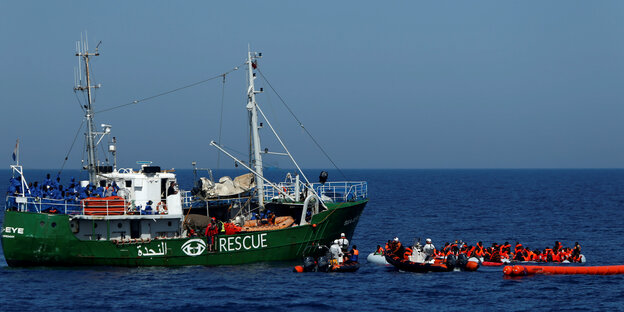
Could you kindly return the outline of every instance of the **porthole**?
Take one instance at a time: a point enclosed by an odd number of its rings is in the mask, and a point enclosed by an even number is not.
[[[172,226],[172,222],[170,220],[168,223],[169,228],[170,227]]]
[[[57,224],[54,222],[52,222],[51,225],[52,228],[55,228]]]
[[[45,222],[43,221],[41,221],[40,224],[41,227],[44,227],[45,226]]]
[[[117,227],[118,225],[118,228],[122,228],[122,223],[118,223]]]

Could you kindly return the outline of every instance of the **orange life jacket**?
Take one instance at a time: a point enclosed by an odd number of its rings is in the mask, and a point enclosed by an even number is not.
[[[476,256],[481,257],[483,257],[485,254],[484,249],[482,245],[480,246],[478,245],[474,248],[476,249],[475,252]]]
[[[467,257],[469,258],[473,255],[476,249],[476,247],[472,246],[469,250],[468,248]]]
[[[411,256],[413,252],[412,248],[408,248],[410,247],[406,248],[404,254],[404,258],[407,259]]]

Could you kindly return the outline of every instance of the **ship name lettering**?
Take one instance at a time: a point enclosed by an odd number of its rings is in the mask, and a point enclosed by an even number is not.
[[[359,218],[359,216],[356,217],[348,220],[347,219],[344,223],[344,226],[346,226],[357,221]]]
[[[11,227],[7,226],[2,228],[2,233],[9,233],[20,234],[24,234],[24,228]]]
[[[234,251],[256,249],[268,247],[266,236],[266,232],[261,234],[258,234],[242,236],[232,237],[219,237],[219,251],[225,251],[223,252]]]

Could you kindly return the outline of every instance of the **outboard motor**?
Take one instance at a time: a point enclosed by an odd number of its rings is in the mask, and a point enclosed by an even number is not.
[[[446,261],[446,265],[450,268],[454,268],[456,265],[457,259],[455,255],[451,254],[450,253],[447,257]]]
[[[328,178],[328,173],[325,171],[321,171],[319,178],[319,183],[323,184],[324,185]]]
[[[465,268],[468,261],[466,254],[459,254],[456,261],[456,266],[460,268]]]
[[[316,267],[316,263],[313,257],[308,257],[310,256],[306,257],[305,256],[303,263],[303,267],[305,272],[311,272],[315,271]]]
[[[325,272],[327,272],[329,267],[329,260],[325,256],[321,256],[318,260],[318,271]]]

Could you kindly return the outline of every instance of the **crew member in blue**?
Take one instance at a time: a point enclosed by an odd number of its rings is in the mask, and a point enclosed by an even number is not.
[[[17,188],[16,183],[15,185],[16,179],[13,177],[10,178],[9,186],[7,191],[7,195],[11,195],[12,196],[16,194],[17,192]]]
[[[33,185],[32,192],[32,196],[36,197],[40,197],[42,196],[41,187],[37,184],[39,183],[35,181]]]
[[[87,194],[87,188],[80,187],[78,190],[78,196],[80,200],[84,199],[88,197]]]
[[[115,181],[113,181],[111,185],[112,189],[112,193],[111,193],[112,195],[110,196],[117,196],[117,195],[119,188]]]
[[[101,187],[96,188],[94,192],[93,193],[94,197],[103,197],[104,193],[104,188],[100,186]]]
[[[60,184],[60,177],[61,176],[57,175],[56,179],[52,181],[51,185],[53,188],[57,188]]]
[[[13,177],[11,177],[10,180],[9,186],[7,191],[7,195],[11,196],[15,196],[20,193],[19,192],[19,182]],[[14,197],[8,197],[7,200],[7,204],[10,210],[11,209],[17,209],[17,206],[16,201]]]
[[[53,183],[52,182],[50,178],[50,174],[48,173],[46,176],[46,181],[45,179],[43,183],[42,186],[43,184],[43,189],[47,189],[47,186],[49,186]]]
[[[153,210],[151,206],[154,203],[150,200],[149,200],[146,205],[145,210],[144,208],[145,213],[143,214],[150,215],[151,215]]]

